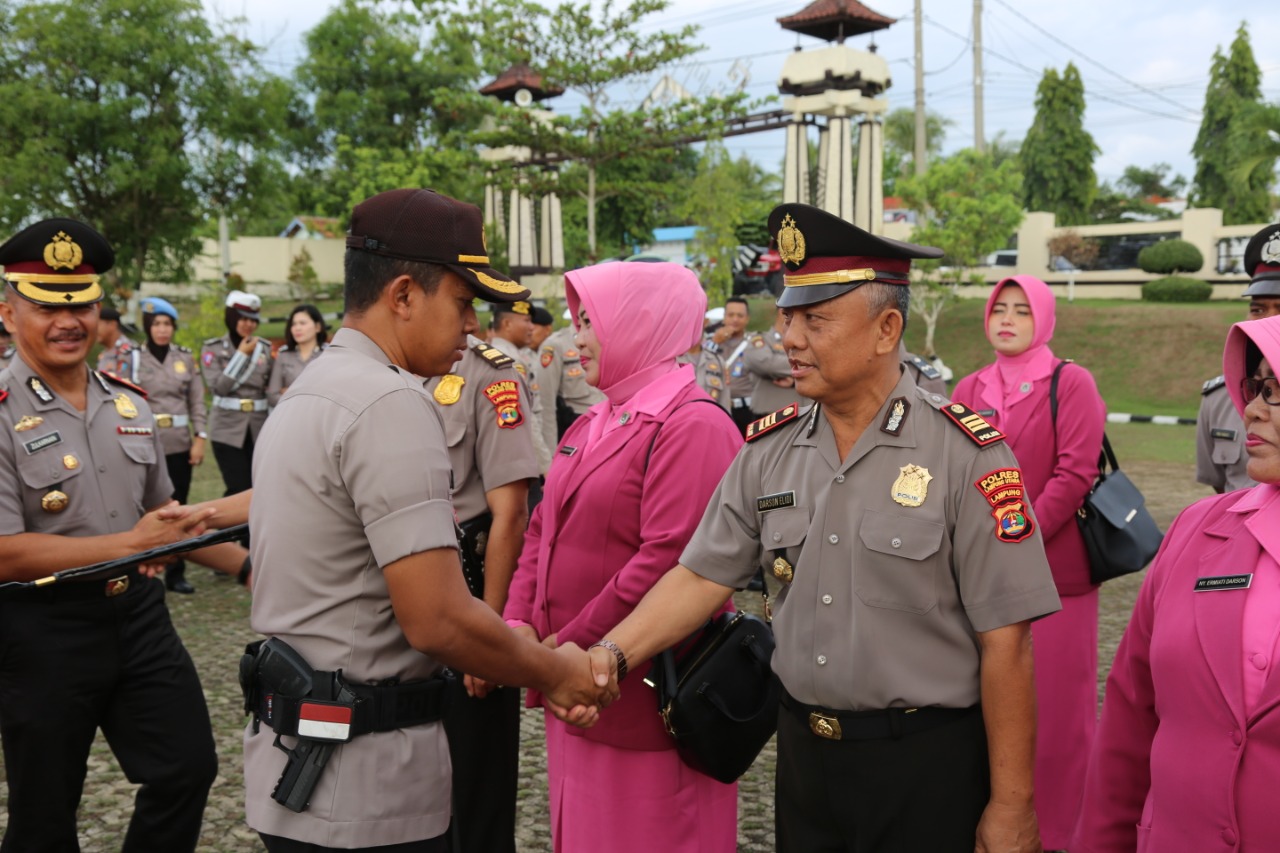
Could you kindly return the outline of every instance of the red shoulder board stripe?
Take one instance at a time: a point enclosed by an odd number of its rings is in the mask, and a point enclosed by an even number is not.
[[[782,409],[772,413],[748,425],[745,436],[746,441],[752,441],[784,424],[797,418],[799,413],[799,405],[791,404]]]
[[[958,426],[973,441],[980,446],[984,446],[1004,440],[1005,436],[974,411],[963,404],[952,402],[941,407],[940,411]]]
[[[147,399],[148,394],[144,389],[114,374],[107,371],[99,371],[100,374],[109,380],[117,384],[125,387],[141,395],[143,399]]]
[[[3,402],[7,398],[8,394],[7,390],[0,389],[0,402]]]

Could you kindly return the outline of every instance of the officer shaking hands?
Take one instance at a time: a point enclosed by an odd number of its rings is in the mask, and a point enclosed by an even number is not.
[[[1224,377],[1220,375],[1204,382],[1201,388],[1201,401],[1197,419],[1196,480],[1212,487],[1218,494],[1257,485],[1247,474],[1248,455],[1245,450],[1245,425],[1234,405]],[[1243,296],[1249,300],[1246,320],[1262,319],[1280,314],[1280,224],[1266,226],[1250,239],[1244,252],[1244,269],[1252,278]]]
[[[787,270],[779,303],[787,315],[784,339],[797,391],[817,404],[803,417],[794,403],[748,426],[746,443],[721,482],[678,566],[665,575],[628,618],[605,636],[636,664],[688,636],[762,565],[787,586],[773,624],[777,643],[771,666],[785,688],[779,713],[776,820],[777,850],[1040,851],[1033,801],[1035,718],[1030,621],[1058,610],[1059,602],[1019,469],[1001,434],[970,409],[919,389],[899,361],[899,343],[908,312],[910,258],[939,258],[941,251],[873,236],[815,207],[785,203],[768,220]],[[599,666],[617,663],[609,649],[590,651]]]
[[[161,582],[133,569],[115,577],[7,591],[0,600],[0,731],[3,742],[9,818],[2,849],[18,851],[78,851],[76,817],[90,748],[99,727],[129,780],[141,785],[121,848],[126,853],[195,850],[208,791],[218,770],[209,715],[196,671],[170,620]],[[200,533],[213,511],[169,506],[173,491],[152,412],[138,388],[88,368],[86,360],[97,330],[102,287],[98,277],[113,266],[114,252],[99,232],[78,221],[60,218],[37,222],[0,246],[6,296],[0,315],[17,340],[17,355],[0,376],[0,416],[7,425],[0,440],[0,581],[30,581],[70,568],[123,557]]]
[[[345,317],[326,354],[301,373],[263,428],[254,464],[255,491],[249,507],[255,575],[251,626],[306,666],[313,684],[335,688],[291,709],[269,699],[282,689],[261,653],[242,669],[255,719],[245,733],[246,817],[271,852],[389,847],[402,851],[447,851],[451,780],[450,755],[441,719],[448,690],[445,665],[499,684],[531,686],[549,692],[567,720],[588,725],[617,692],[607,675],[593,675],[586,652],[572,645],[554,650],[521,640],[491,607],[468,591],[459,558],[446,431],[423,378],[447,375],[468,349],[468,334],[478,330],[473,301],[478,297],[501,303],[527,299],[528,291],[489,265],[480,209],[428,190],[404,189],[381,193],[355,206],[346,243],[344,286]],[[298,737],[308,756],[332,747],[332,758],[303,780],[316,787],[293,800],[299,751],[288,757],[275,745],[279,736]],[[493,417],[516,423],[515,384],[488,388]]]

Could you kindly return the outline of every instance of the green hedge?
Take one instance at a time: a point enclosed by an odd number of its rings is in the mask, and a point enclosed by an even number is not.
[[[1199,280],[1175,276],[1169,276],[1145,283],[1142,287],[1142,297],[1143,301],[1180,303],[1207,302],[1211,297],[1213,289],[1210,283]]]
[[[1138,255],[1137,261],[1140,268],[1146,272],[1165,275],[1176,274],[1180,272],[1196,272],[1202,268],[1204,262],[1202,254],[1194,244],[1181,239],[1167,239],[1143,248]]]

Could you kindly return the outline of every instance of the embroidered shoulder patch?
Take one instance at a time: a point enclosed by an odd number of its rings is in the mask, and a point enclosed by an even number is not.
[[[1202,395],[1207,395],[1220,388],[1225,386],[1226,380],[1224,375],[1220,375],[1208,380],[1203,383],[1201,391]]]
[[[481,393],[494,405],[498,427],[506,429],[514,429],[525,423],[519,404],[519,386],[517,381],[508,379],[494,382],[485,387]]]
[[[540,356],[540,363],[543,368],[549,368],[553,361],[555,356],[554,347],[544,347]]]
[[[495,348],[481,342],[474,345],[472,349],[496,367],[505,367],[514,363],[514,359]]]
[[[746,431],[745,440],[749,442],[754,440],[784,424],[798,418],[799,408],[797,404],[790,404],[783,408],[749,424]]]
[[[939,410],[958,426],[973,441],[980,446],[984,446],[1004,440],[1005,435],[992,426],[976,412],[962,404],[952,402],[941,406]]]
[[[1001,468],[989,472],[973,483],[992,507],[992,517],[996,520],[995,537],[1003,542],[1016,543],[1032,535],[1035,529],[1034,521],[1027,512],[1025,504],[1025,488],[1022,473],[1018,468]]]
[[[108,371],[99,371],[105,378],[114,383],[130,389],[141,396],[146,399],[148,395],[146,391],[140,387]]]

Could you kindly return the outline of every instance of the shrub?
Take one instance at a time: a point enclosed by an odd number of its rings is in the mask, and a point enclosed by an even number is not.
[[[1196,272],[1202,268],[1204,261],[1201,252],[1190,242],[1179,239],[1164,240],[1144,248],[1138,254],[1138,265],[1145,272],[1167,275],[1172,275],[1182,272]]]
[[[1142,297],[1143,301],[1162,302],[1174,302],[1183,303],[1208,301],[1212,294],[1212,285],[1204,281],[1182,277],[1170,276],[1145,283],[1142,287]]]

